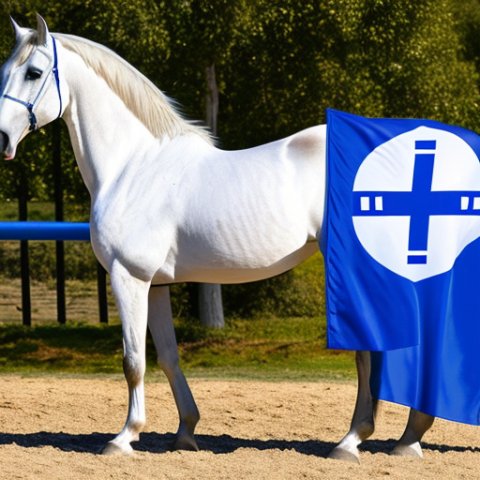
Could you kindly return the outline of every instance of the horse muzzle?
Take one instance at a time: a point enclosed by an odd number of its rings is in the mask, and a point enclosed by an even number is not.
[[[14,158],[15,154],[15,149],[11,146],[9,135],[3,131],[0,131],[0,151],[3,155],[6,161],[7,160],[11,160]]]

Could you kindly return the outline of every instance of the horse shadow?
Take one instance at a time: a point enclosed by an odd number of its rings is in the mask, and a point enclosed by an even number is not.
[[[317,440],[292,440],[272,439],[266,440],[239,438],[228,435],[196,435],[197,440],[200,450],[220,454],[232,453],[241,448],[249,448],[261,451],[270,450],[293,450],[304,455],[311,455],[319,457],[327,457],[331,450],[335,447],[336,443]],[[0,433],[0,446],[15,444],[24,448],[54,447],[62,451],[82,453],[99,454],[107,442],[114,438],[114,434],[101,433],[81,434],[72,434],[61,432],[37,432],[21,434]],[[135,451],[155,453],[164,453],[171,451],[175,436],[173,433],[161,434],[150,432],[141,434],[139,441],[132,444]],[[390,452],[395,447],[395,440],[373,440],[365,441],[360,449],[373,454]],[[443,453],[452,452],[480,452],[480,447],[440,445],[425,443],[421,445],[425,451],[435,451]]]

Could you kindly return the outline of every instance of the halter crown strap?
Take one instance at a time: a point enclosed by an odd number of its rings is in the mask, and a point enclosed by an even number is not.
[[[54,63],[52,71],[53,71],[59,99],[59,112],[57,116],[58,119],[61,116],[62,112],[62,99],[60,87],[60,79],[58,69],[58,57],[57,52],[56,41],[54,37],[52,36],[53,49],[54,55]]]
[[[39,99],[43,91],[47,81],[48,75],[44,81],[37,94],[33,102],[28,102],[12,96],[8,94],[4,94],[3,97],[4,98],[11,100],[25,106],[28,112],[30,125],[29,127],[29,131],[35,131],[38,127],[38,123],[33,109],[35,105]],[[58,69],[58,59],[56,43],[55,37],[51,36],[52,40],[53,48],[53,63],[52,72],[54,76],[58,94],[59,100],[59,111],[57,118],[61,116],[63,106],[62,101],[60,85],[60,79]]]

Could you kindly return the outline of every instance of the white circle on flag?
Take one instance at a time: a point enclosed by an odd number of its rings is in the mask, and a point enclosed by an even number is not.
[[[473,149],[460,137],[448,131],[427,127],[420,127],[395,137],[377,147],[367,156],[358,169],[352,190],[359,193],[356,198],[360,202],[361,214],[353,216],[353,224],[358,239],[367,252],[380,264],[399,275],[415,282],[449,271],[464,248],[480,236],[480,163]],[[383,201],[388,192],[412,192],[416,154],[425,152],[417,149],[422,145],[422,141],[430,154],[434,154],[434,159],[430,191],[435,192],[452,192],[453,201],[461,214],[435,214],[428,216],[428,232],[426,236],[425,247],[422,251],[412,250],[410,242],[411,215],[389,214],[388,207]],[[422,262],[414,262],[411,258],[425,258]],[[428,144],[434,146],[428,150]]]

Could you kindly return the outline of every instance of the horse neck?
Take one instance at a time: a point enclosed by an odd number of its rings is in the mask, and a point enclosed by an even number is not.
[[[64,51],[65,59],[63,63],[64,73],[69,88],[70,98],[63,117],[68,127],[72,144],[77,162],[83,179],[92,197],[96,196],[105,184],[113,181],[121,174],[127,163],[139,158],[146,149],[156,140],[150,132],[135,116],[109,87],[105,81],[88,68],[76,54]]]

